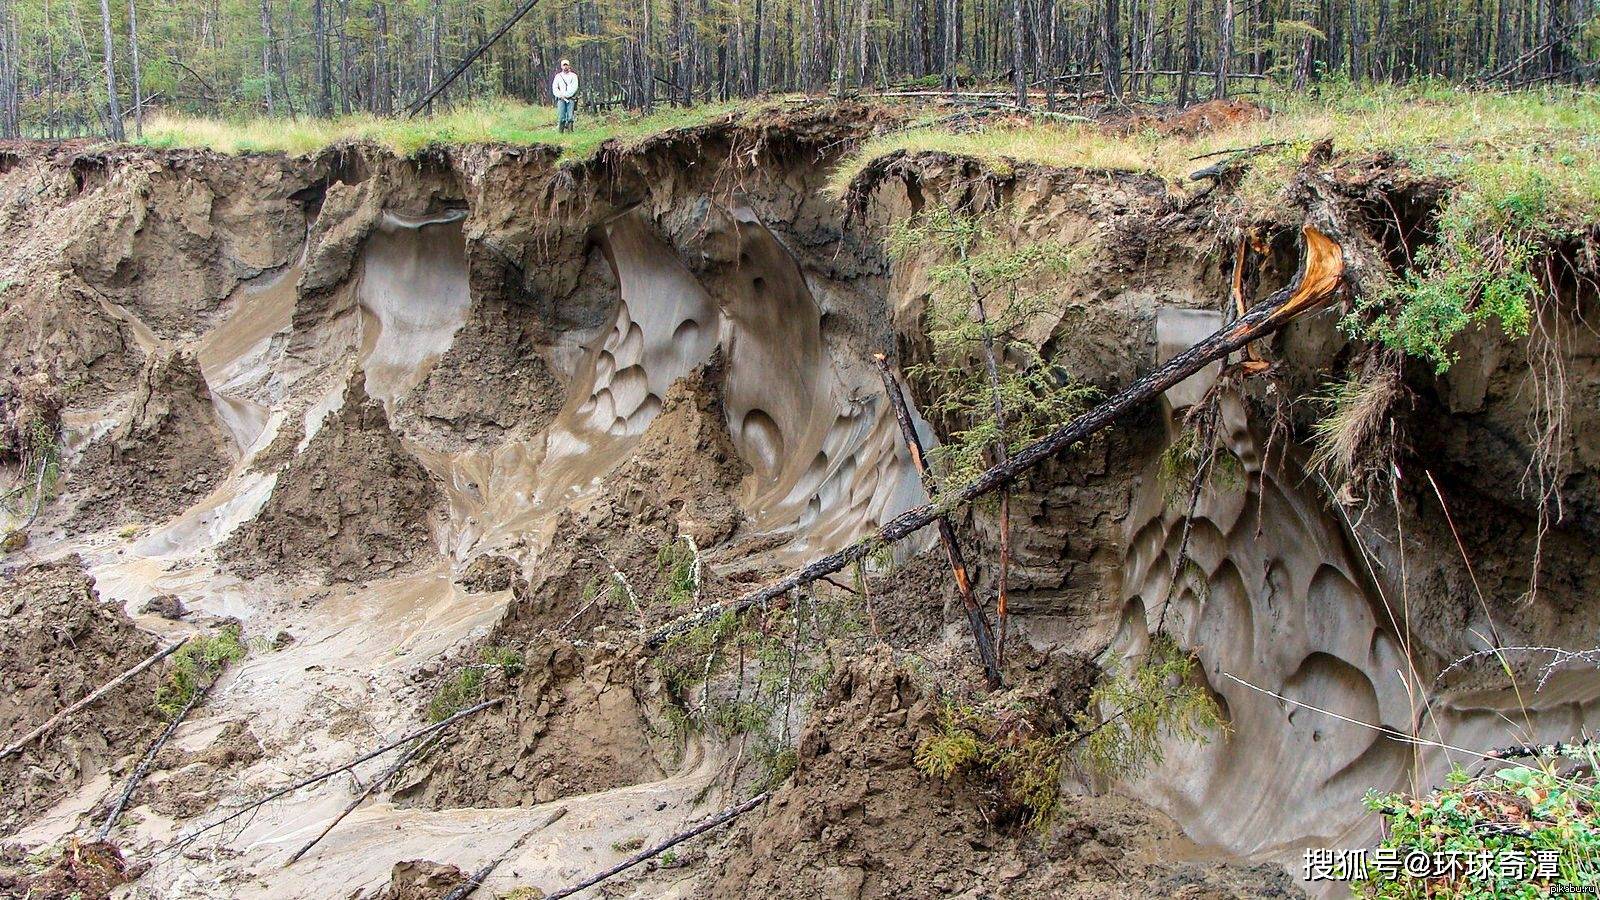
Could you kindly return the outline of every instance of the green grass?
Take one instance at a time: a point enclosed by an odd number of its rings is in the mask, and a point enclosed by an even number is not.
[[[213,634],[194,637],[172,655],[173,664],[157,687],[156,704],[159,711],[169,719],[183,710],[195,695],[219,675],[226,664],[243,658],[247,651],[240,639],[240,628],[230,624]]]
[[[1314,141],[1332,137],[1337,149],[1356,152],[1388,151],[1428,173],[1489,184],[1533,162],[1558,167],[1561,187],[1557,206],[1574,215],[1593,216],[1600,203],[1600,143],[1593,136],[1600,127],[1600,101],[1594,95],[1565,89],[1509,94],[1483,93],[1430,85],[1389,87],[1325,88],[1320,98],[1269,94],[1260,101],[1273,112],[1267,120],[1240,123],[1198,136],[1164,136],[1149,128],[1120,135],[1096,124],[1042,121],[996,126],[959,134],[942,127],[915,127],[870,140],[833,174],[832,186],[839,191],[873,159],[894,151],[940,151],[976,158],[1005,173],[1020,163],[1150,173],[1175,183],[1222,156],[1192,161],[1196,155],[1275,142],[1287,144],[1256,156],[1240,192],[1250,200],[1263,201],[1288,178]]]
[[[507,678],[513,680],[519,677],[524,670],[526,663],[524,652],[517,648],[504,645],[491,645],[480,649],[479,662],[465,664],[440,682],[425,711],[425,718],[431,724],[436,724],[472,706],[485,699],[487,670],[504,669]]]
[[[1423,796],[1369,794],[1365,804],[1384,818],[1384,838],[1369,859],[1365,873],[1352,872],[1356,897],[1401,899],[1433,897],[1472,898],[1537,898],[1555,895],[1554,886],[1593,891],[1600,883],[1600,796],[1592,771],[1560,776],[1556,763],[1544,762],[1537,768],[1514,766],[1474,778],[1457,768],[1445,787]],[[1403,860],[1410,853],[1447,854],[1464,862],[1463,868],[1430,878],[1418,878],[1372,863],[1377,853],[1386,851]],[[1495,863],[1486,871],[1472,871],[1471,864],[1482,855]],[[1547,859],[1544,872],[1537,861]],[[1514,860],[1502,869],[1501,861]]]
[[[627,145],[672,129],[699,125],[738,111],[760,108],[738,103],[707,104],[690,108],[663,107],[649,116],[619,114],[602,116],[578,115],[576,131],[564,134],[557,131],[554,107],[532,106],[509,99],[468,104],[429,117],[384,119],[364,114],[331,119],[300,118],[296,121],[263,118],[229,120],[159,115],[148,120],[139,143],[156,148],[205,148],[226,153],[261,152],[310,153],[343,141],[371,140],[401,155],[410,155],[430,145],[488,143],[519,145],[547,145],[560,147],[565,154],[581,158],[592,154],[605,140],[616,139]]]

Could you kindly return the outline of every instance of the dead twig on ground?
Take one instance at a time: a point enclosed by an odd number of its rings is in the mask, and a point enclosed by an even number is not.
[[[576,884],[546,895],[546,900],[558,900],[572,895],[602,882],[683,842],[723,824],[764,803],[770,796],[769,792],[764,792],[736,806],[723,811],[682,832],[637,853],[625,860]],[[446,900],[456,900],[453,895]]]
[[[96,840],[106,841],[122,812],[153,764],[157,755],[194,708],[203,700],[222,675],[222,668],[219,668],[215,676],[193,693],[187,702],[173,717],[160,736],[154,741],[127,780],[124,790],[108,815],[97,835]],[[227,660],[223,660],[218,664],[225,668]]]
[[[353,769],[363,763],[414,740],[438,733],[452,726],[459,721],[483,710],[501,704],[504,698],[497,697],[460,711],[442,721],[410,733],[337,768],[303,779],[249,804],[220,819],[174,841],[160,852],[173,852],[187,846],[206,833],[242,817],[267,804],[302,788],[316,784]]]
[[[325,828],[293,854],[285,863],[285,867],[291,865],[306,854],[346,817],[395,776],[413,759],[427,748],[435,744],[435,740],[417,741],[387,769],[369,782]]]
[[[560,807],[541,823],[526,831],[506,850],[473,873],[473,875],[446,895],[445,900],[464,900],[480,887],[496,868],[523,846],[532,835],[548,827],[566,815],[567,807]]]

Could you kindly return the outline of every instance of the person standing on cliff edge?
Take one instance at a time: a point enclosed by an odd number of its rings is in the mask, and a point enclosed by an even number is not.
[[[569,60],[563,59],[560,64],[560,70],[554,77],[551,90],[556,100],[558,119],[558,131],[569,132],[574,129],[575,99],[578,89],[578,79]]]

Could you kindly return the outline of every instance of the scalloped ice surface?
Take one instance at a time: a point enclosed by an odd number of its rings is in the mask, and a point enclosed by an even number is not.
[[[739,270],[714,298],[640,210],[625,212],[606,223],[601,234],[621,297],[611,318],[571,373],[566,403],[540,443],[498,450],[486,468],[478,464],[473,477],[487,479],[480,499],[456,493],[480,527],[454,543],[500,545],[543,533],[552,516],[601,484],[606,472],[624,459],[657,414],[669,387],[723,349],[726,360],[726,423],[737,451],[752,471],[738,498],[754,530],[788,537],[778,556],[789,558],[839,547],[927,497],[900,451],[898,428],[870,369],[824,338],[823,315],[796,261],[749,209],[733,210],[741,252]]]
[[[1306,709],[1297,703],[1462,747],[1489,747],[1505,743],[1505,716],[1523,716],[1513,691],[1441,692],[1431,697],[1432,714],[1414,709],[1400,674],[1407,666],[1395,623],[1404,620],[1399,598],[1384,597],[1356,547],[1346,540],[1337,520],[1299,473],[1261,465],[1261,439],[1246,425],[1245,407],[1235,393],[1222,398],[1221,422],[1227,448],[1239,457],[1247,474],[1247,490],[1207,489],[1200,496],[1189,538],[1188,558],[1204,573],[1205,590],[1196,590],[1197,577],[1180,577],[1165,624],[1203,662],[1203,676],[1223,707],[1231,732],[1205,745],[1170,745],[1164,764],[1132,787],[1175,818],[1194,839],[1254,858],[1299,865],[1301,847],[1360,846],[1377,838],[1359,800],[1370,789],[1403,790],[1412,750],[1372,730]],[[1154,467],[1142,481],[1126,523],[1128,541],[1115,649],[1128,655],[1138,651],[1163,612],[1183,536],[1182,517],[1168,505]],[[1600,711],[1596,679],[1567,672],[1529,701],[1527,720],[1540,740],[1557,740],[1576,733]],[[1158,342],[1164,359],[1220,325],[1216,314],[1163,309],[1157,320]],[[1217,376],[1212,368],[1167,392],[1168,413],[1198,402]],[[1451,760],[1444,751],[1426,750],[1420,757],[1424,783],[1441,779]],[[1294,702],[1286,702],[1228,678],[1228,672]],[[1418,676],[1430,685],[1438,666],[1422,660]]]

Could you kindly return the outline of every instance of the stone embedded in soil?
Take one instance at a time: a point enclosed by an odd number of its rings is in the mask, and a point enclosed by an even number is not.
[[[151,598],[139,610],[141,614],[154,615],[173,620],[181,619],[185,614],[186,610],[179,597],[173,594],[162,594]]]
[[[468,878],[467,873],[453,865],[426,860],[406,860],[394,864],[387,890],[379,896],[376,900],[441,900]]]

